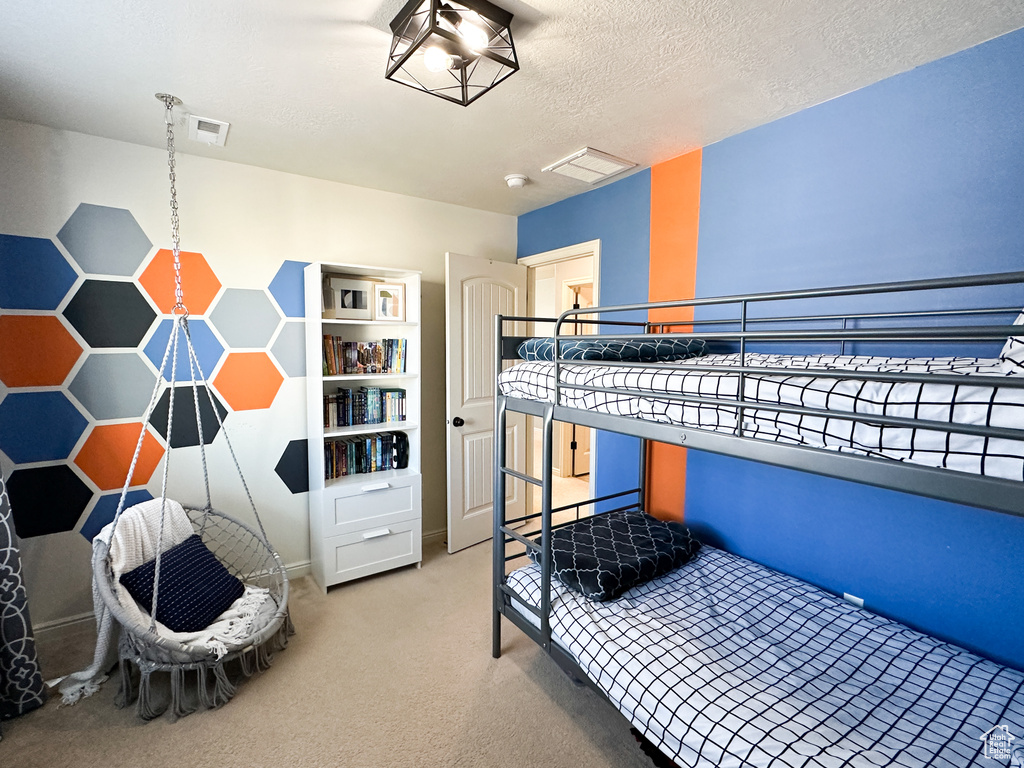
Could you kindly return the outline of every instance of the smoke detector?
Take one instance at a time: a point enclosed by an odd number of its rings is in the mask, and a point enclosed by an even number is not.
[[[553,172],[592,184],[596,183],[636,166],[636,163],[587,147],[585,147],[558,161],[542,169],[542,172]]]
[[[207,118],[189,115],[189,139],[214,146],[224,146],[230,123]]]
[[[521,188],[529,181],[529,177],[523,174],[509,174],[504,177],[505,182],[509,188]]]

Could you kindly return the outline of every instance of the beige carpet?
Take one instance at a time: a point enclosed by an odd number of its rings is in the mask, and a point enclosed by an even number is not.
[[[333,588],[325,597],[308,577],[293,582],[291,606],[297,633],[270,670],[243,683],[233,701],[220,710],[199,712],[175,722],[167,715],[146,724],[131,710],[115,710],[116,675],[97,695],[72,707],[58,707],[56,699],[34,712],[3,724],[0,763],[4,768],[151,768],[192,766],[226,768],[341,766],[384,768],[392,766],[515,766],[519,768],[652,768],[618,712],[588,689],[576,685],[523,634],[503,620],[503,657],[490,658],[490,543],[448,556],[439,544],[428,547],[422,569],[407,568]],[[91,653],[91,637],[76,647],[61,648],[41,640],[41,659],[47,676],[65,673]]]

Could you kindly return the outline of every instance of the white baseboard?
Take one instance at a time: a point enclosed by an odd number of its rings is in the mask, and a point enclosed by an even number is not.
[[[33,633],[37,636],[49,633],[61,633],[75,628],[82,623],[95,623],[95,618],[92,611],[71,616],[39,623],[33,623]],[[311,574],[311,560],[303,560],[285,565],[285,570],[289,580],[301,578]]]
[[[288,564],[285,565],[285,570],[289,580],[300,578],[311,574],[311,560],[303,560]]]
[[[91,623],[95,623],[95,615],[91,612],[87,612],[81,614],[40,623],[33,623],[33,634],[37,636],[50,632],[59,632],[73,628],[77,625],[86,622]]]
[[[447,536],[447,528],[433,531],[424,532],[422,535],[423,544],[429,544],[433,543],[439,539],[443,541]]]

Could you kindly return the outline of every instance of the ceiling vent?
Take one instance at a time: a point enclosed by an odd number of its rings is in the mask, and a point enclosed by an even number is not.
[[[596,183],[636,166],[637,164],[591,148],[586,147],[542,169],[542,173],[550,171],[592,184]]]
[[[189,120],[189,139],[215,146],[224,146],[229,128],[229,123],[221,121],[190,115]]]

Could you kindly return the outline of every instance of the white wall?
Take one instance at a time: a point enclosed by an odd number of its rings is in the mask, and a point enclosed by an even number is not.
[[[225,287],[266,289],[284,260],[369,263],[423,271],[423,464],[424,532],[428,535],[445,529],[444,322],[444,252],[453,251],[512,262],[516,251],[516,218],[503,215],[178,153],[177,174],[182,250],[202,252]],[[0,233],[52,239],[82,202],[129,209],[156,248],[170,246],[168,170],[165,151],[0,119]],[[273,471],[280,452],[267,452],[266,444],[304,438],[304,379],[287,379],[270,410],[233,413],[227,425],[247,479],[271,538],[287,565],[301,564],[309,560],[306,494],[292,495]],[[76,531],[24,540],[22,550],[33,621],[43,625],[92,610],[89,589],[89,543]],[[239,492],[229,478],[231,463],[212,468],[214,505],[227,511]],[[178,483],[190,484],[198,469],[183,467]],[[154,116],[154,137],[163,136],[162,120]],[[175,455],[172,471],[183,462]]]

